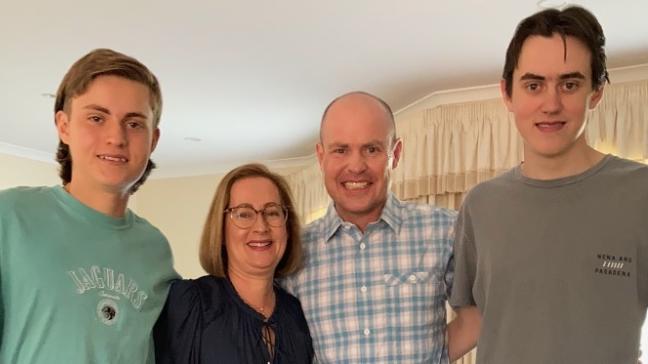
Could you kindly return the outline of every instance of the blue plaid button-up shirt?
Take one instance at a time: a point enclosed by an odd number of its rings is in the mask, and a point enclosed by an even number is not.
[[[453,272],[451,263],[452,257],[453,226],[457,214],[450,210],[401,202],[390,194],[379,221],[368,225],[364,234],[353,224],[342,221],[332,204],[325,216],[309,225],[304,231],[305,269],[285,282],[287,289],[300,299],[312,335],[317,359],[321,363],[400,363],[449,363],[445,341],[446,317],[445,304],[450,292]]]

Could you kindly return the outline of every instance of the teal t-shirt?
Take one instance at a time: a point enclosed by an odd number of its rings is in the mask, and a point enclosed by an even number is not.
[[[0,192],[0,363],[22,364],[89,363],[154,363],[152,328],[164,304],[170,281],[178,277],[172,266],[172,258],[168,242],[160,231],[130,211],[122,218],[112,218],[82,204],[60,187],[19,187]]]

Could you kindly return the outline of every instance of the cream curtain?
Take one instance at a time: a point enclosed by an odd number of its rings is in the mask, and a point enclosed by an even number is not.
[[[505,108],[499,99],[485,101],[446,105],[421,111],[414,119],[400,121],[397,125],[399,134],[404,142],[404,149],[399,168],[395,171],[393,181],[393,190],[402,199],[409,200],[424,196],[464,192],[477,183],[489,179],[520,162],[522,155],[522,143]]]
[[[593,147],[604,152],[612,153],[626,158],[641,161],[648,161],[648,80],[634,82],[608,86],[603,99],[596,110],[592,113],[586,131],[586,135],[589,142]]]
[[[513,120],[500,99],[443,105],[429,108],[405,117],[396,117],[397,132],[404,142],[404,150],[400,164],[393,176],[392,190],[400,199],[432,204],[457,210],[466,192],[477,183],[491,178],[519,164],[523,156],[523,143],[517,132]],[[589,144],[601,151],[640,161],[648,161],[648,79],[615,85],[607,85],[603,99],[597,108],[590,113],[588,125],[585,131]],[[298,212],[306,223],[324,214],[329,201],[317,162],[313,157],[313,164],[287,177],[297,203]],[[456,363],[471,364],[475,362],[474,350]],[[454,314],[449,310],[449,319]]]
[[[325,188],[317,159],[313,156],[311,164],[307,167],[297,172],[290,174],[285,177],[291,189],[297,214],[299,215],[303,224],[306,224],[324,215],[330,200]]]

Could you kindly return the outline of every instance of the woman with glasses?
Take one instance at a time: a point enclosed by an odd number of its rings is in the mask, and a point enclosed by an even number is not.
[[[299,363],[311,363],[313,359],[313,348],[308,328],[299,301],[277,285],[275,279],[292,274],[300,268],[302,257],[299,223],[287,185],[283,178],[259,164],[247,164],[230,171],[218,185],[203,231],[200,247],[200,264],[210,274],[195,280],[179,280],[172,285],[166,305],[155,328],[156,363],[238,363],[242,364]]]

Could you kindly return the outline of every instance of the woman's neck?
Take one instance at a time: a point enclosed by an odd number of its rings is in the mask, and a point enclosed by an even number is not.
[[[273,285],[273,277],[259,277],[246,275],[230,270],[228,276],[238,294],[244,302],[266,318],[270,317],[275,308],[275,295]]]

